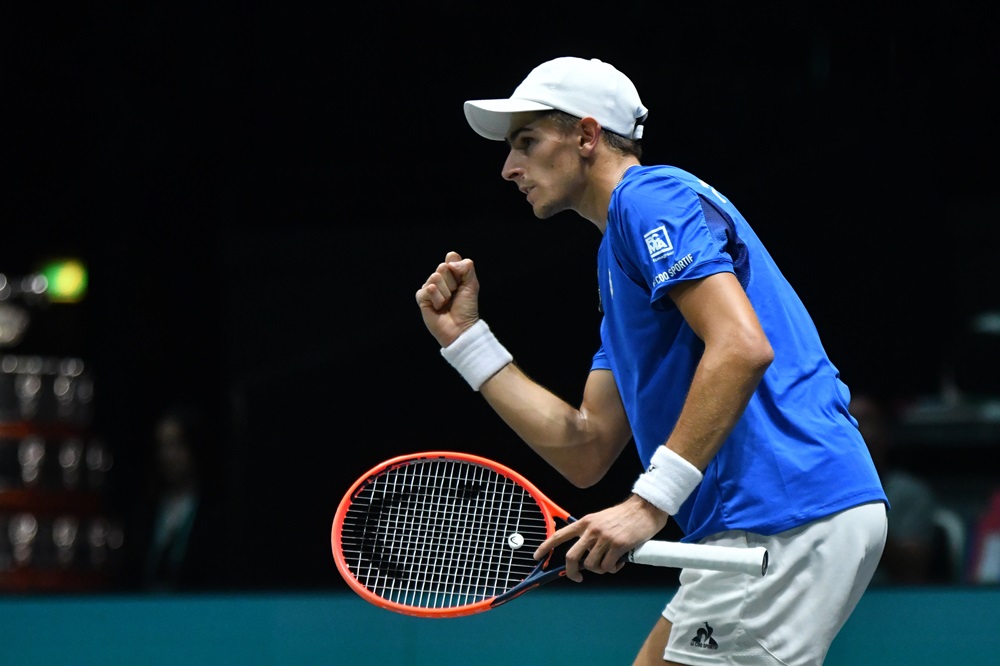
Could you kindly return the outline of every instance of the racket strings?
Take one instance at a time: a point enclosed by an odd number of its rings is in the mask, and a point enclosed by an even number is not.
[[[548,522],[535,500],[520,484],[488,467],[465,461],[427,459],[409,462],[375,476],[356,493],[344,519],[341,539],[346,562],[353,575],[371,592],[388,601],[420,608],[454,608],[501,596],[529,576],[538,564],[531,555],[548,534]]]

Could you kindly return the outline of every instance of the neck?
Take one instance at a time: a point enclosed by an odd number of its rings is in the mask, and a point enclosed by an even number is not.
[[[615,188],[620,184],[628,170],[635,165],[629,164],[622,170],[620,175],[616,181]]]
[[[627,157],[607,164],[599,173],[595,175],[594,186],[592,190],[592,201],[587,214],[580,213],[587,219],[594,223],[603,235],[606,227],[608,210],[613,192],[623,180],[628,170],[635,166],[639,166],[640,162],[635,157]]]

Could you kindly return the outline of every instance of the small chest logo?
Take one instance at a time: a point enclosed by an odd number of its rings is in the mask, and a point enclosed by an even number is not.
[[[672,254],[674,249],[671,241],[664,226],[661,225],[648,232],[643,236],[650,256],[653,261],[656,261]]]

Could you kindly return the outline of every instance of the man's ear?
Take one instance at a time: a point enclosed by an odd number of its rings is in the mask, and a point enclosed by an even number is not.
[[[588,152],[593,152],[597,147],[602,129],[597,120],[592,117],[584,117],[579,121],[580,135],[579,139],[581,148]]]

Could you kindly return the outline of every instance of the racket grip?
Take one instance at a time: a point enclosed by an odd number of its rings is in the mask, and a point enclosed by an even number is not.
[[[768,550],[763,547],[744,548],[666,541],[649,541],[635,548],[628,556],[628,562],[665,567],[702,569],[764,576],[768,568]]]

